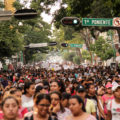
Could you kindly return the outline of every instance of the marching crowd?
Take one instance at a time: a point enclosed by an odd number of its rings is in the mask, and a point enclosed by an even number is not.
[[[120,120],[120,73],[119,69],[113,69],[109,67],[100,66],[88,67],[79,66],[79,67],[72,70],[68,69],[66,70],[62,69],[58,71],[42,69],[31,69],[25,68],[14,71],[1,71],[0,74],[0,120]]]

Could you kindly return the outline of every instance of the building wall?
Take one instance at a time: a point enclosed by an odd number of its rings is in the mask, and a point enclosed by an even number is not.
[[[5,10],[10,11],[12,11],[14,13],[15,12],[15,8],[13,7],[13,3],[17,0],[4,0],[5,6]]]

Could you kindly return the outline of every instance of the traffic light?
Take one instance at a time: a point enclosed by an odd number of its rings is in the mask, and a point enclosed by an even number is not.
[[[61,21],[63,25],[79,25],[80,23],[80,19],[76,17],[64,17],[64,19],[63,17]]]
[[[68,44],[66,43],[62,43],[61,46],[64,47],[68,47]]]
[[[22,10],[18,10],[14,13],[14,17],[17,19],[31,19],[37,17],[37,13],[36,10],[32,9],[20,9]]]

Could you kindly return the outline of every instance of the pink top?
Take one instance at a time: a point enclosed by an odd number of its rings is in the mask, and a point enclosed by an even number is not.
[[[0,111],[0,120],[3,119],[3,113],[4,112]]]
[[[97,119],[93,116],[91,115],[85,120],[95,120]]]
[[[89,116],[87,119],[84,120],[97,120],[94,116],[90,115]],[[67,120],[67,118],[63,119],[66,120]],[[69,119],[72,120],[74,119]]]
[[[107,114],[107,103],[113,99],[114,99],[114,96],[113,95],[110,97],[106,95],[103,95],[102,98],[104,105],[103,104],[104,108],[104,113]]]
[[[27,108],[20,107],[19,112],[18,110],[19,114],[19,118],[24,118],[24,115],[28,112]]]
[[[13,76],[13,82],[15,82],[16,78],[17,77]]]

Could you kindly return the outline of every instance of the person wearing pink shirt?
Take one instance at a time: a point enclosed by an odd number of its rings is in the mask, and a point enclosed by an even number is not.
[[[114,99],[114,97],[112,91],[112,84],[111,83],[107,83],[105,87],[106,87],[106,95],[105,93],[102,97],[104,109],[104,113],[107,115],[107,103],[113,99]]]

